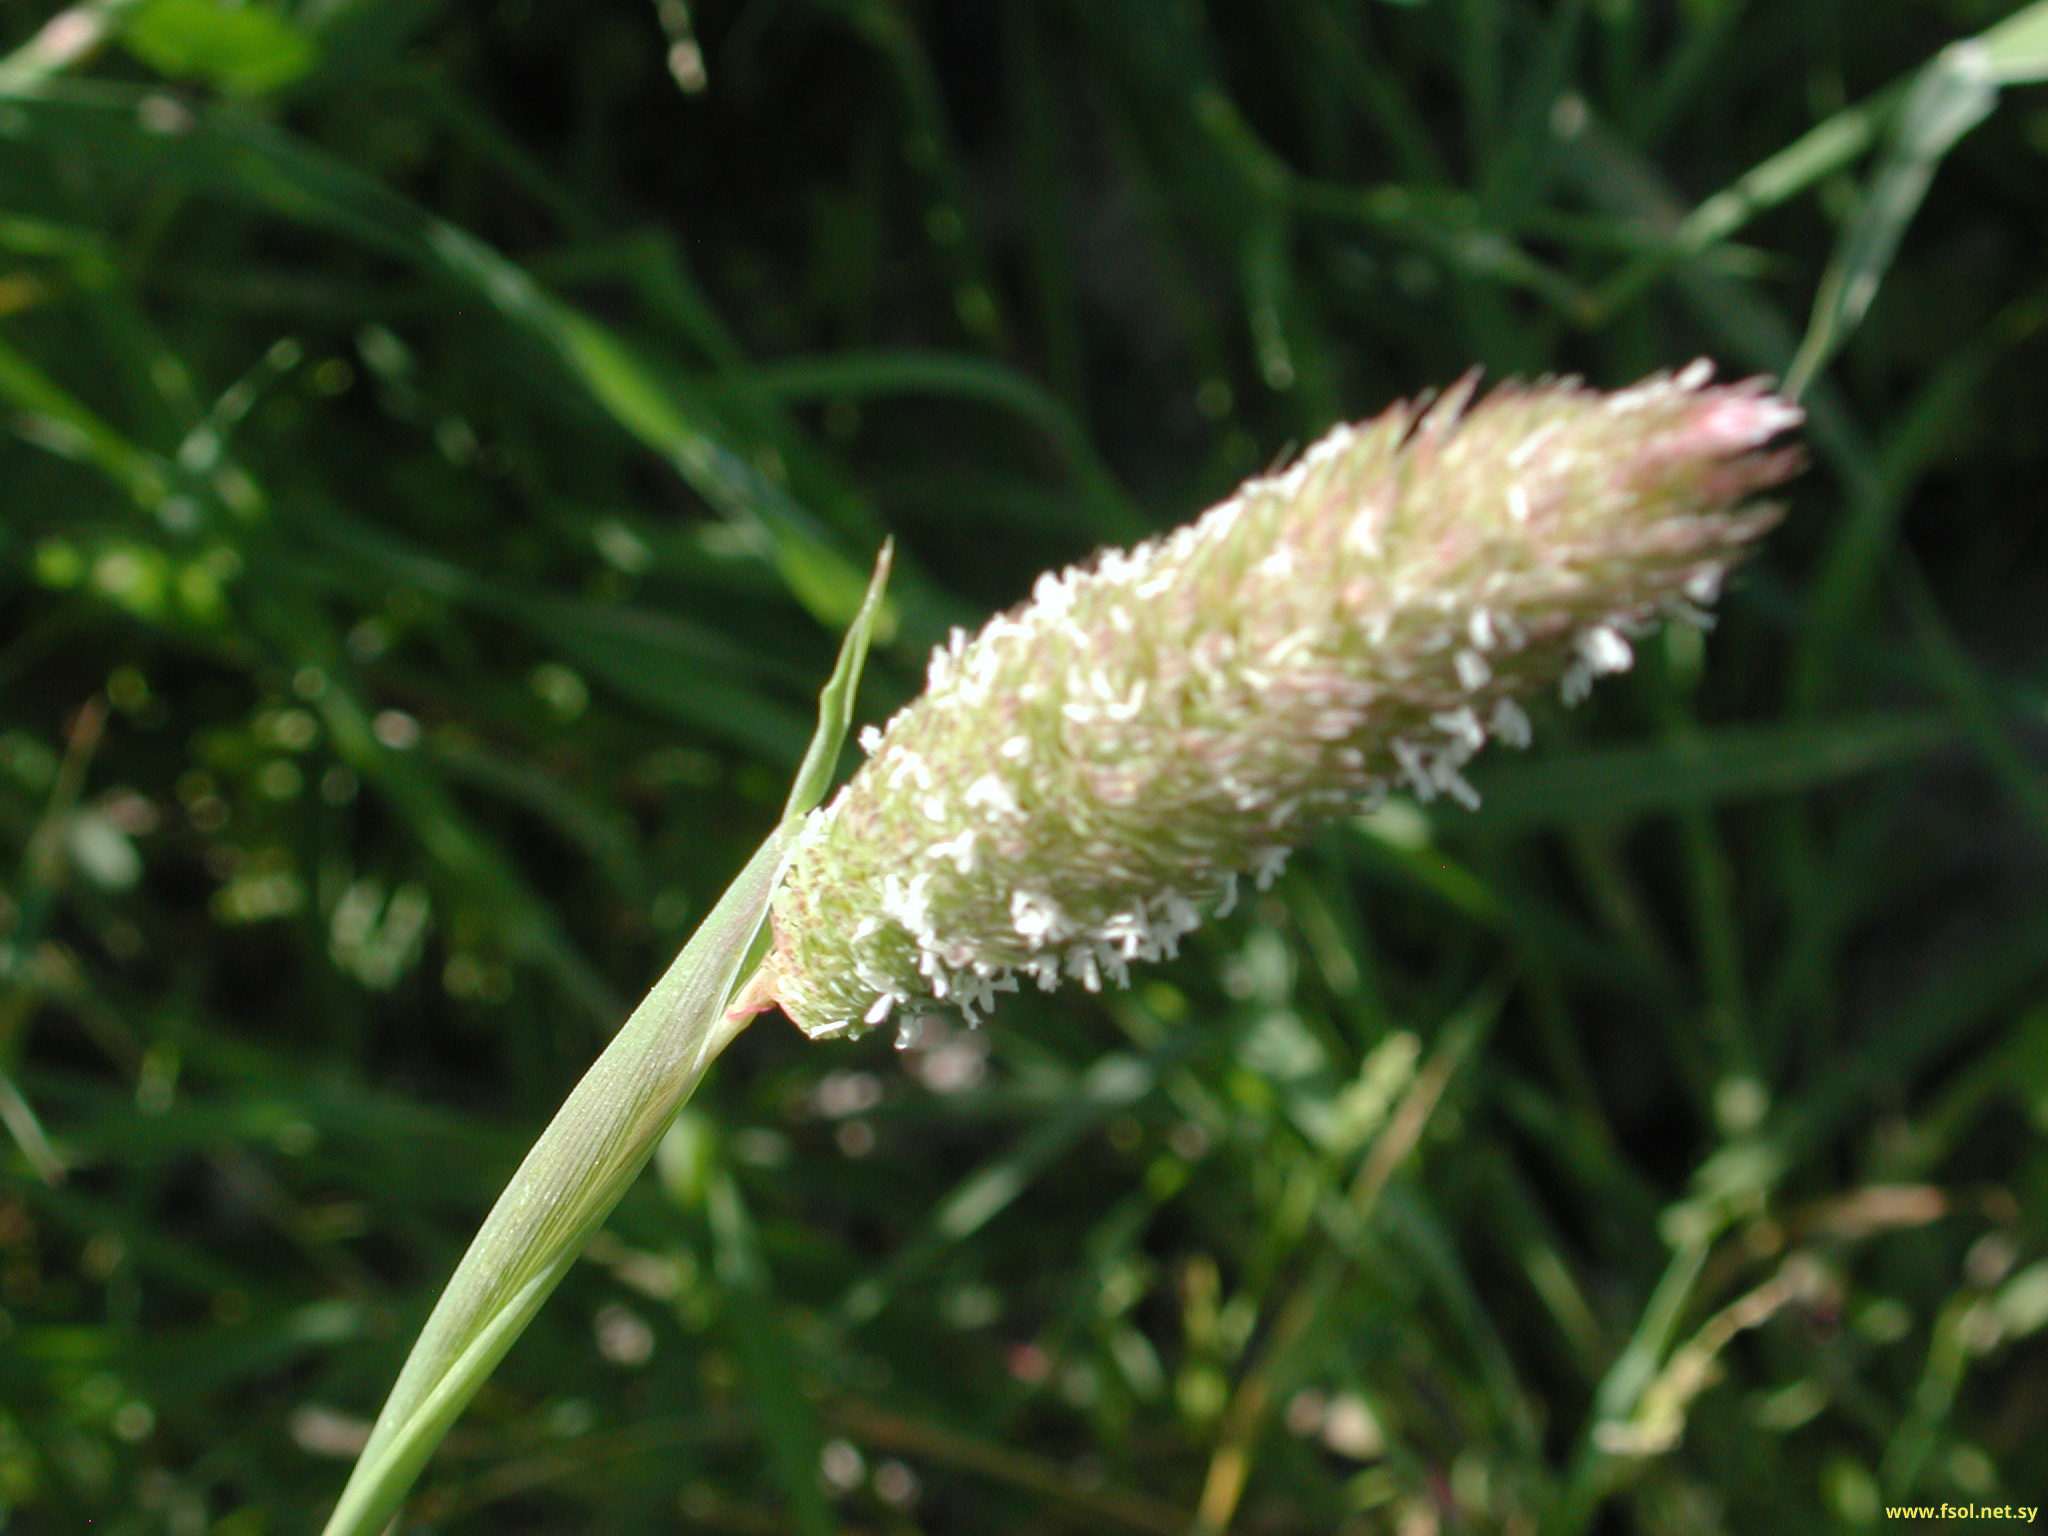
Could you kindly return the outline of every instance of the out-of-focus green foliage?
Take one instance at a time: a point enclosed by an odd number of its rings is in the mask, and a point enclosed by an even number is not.
[[[2043,468],[2048,466],[2048,118],[2032,12],[1984,53],[1941,51],[2019,10],[2001,0],[1052,0],[682,3],[96,0],[66,13],[6,0],[0,115],[0,1503],[14,1532],[267,1536],[317,1529],[426,1310],[519,1154],[774,820],[806,742],[809,708],[884,532],[903,550],[864,714],[908,698],[933,639],[1022,595],[1037,570],[1182,519],[1323,427],[1463,372],[1579,371],[1609,386],[1707,351],[1733,372],[1810,367],[1812,472],[1703,647],[1681,632],[1483,778],[1480,813],[1398,804],[1331,835],[1265,900],[1123,995],[1010,998],[991,1028],[813,1048],[771,1018],[746,1033],[428,1470],[404,1528],[418,1531],[1646,1533],[1865,1528],[1901,1502],[2042,1502],[2048,1437],[2048,797]]]

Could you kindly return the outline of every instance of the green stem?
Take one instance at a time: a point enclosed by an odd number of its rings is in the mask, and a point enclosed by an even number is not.
[[[767,949],[769,904],[809,811],[821,801],[839,755],[891,561],[886,545],[820,702],[817,730],[780,821],[684,949],[566,1100],[511,1179],[451,1278],[400,1373],[323,1536],[376,1536],[396,1511],[431,1453],[641,1170],[673,1116],[751,1014],[733,1001]]]
[[[763,920],[792,830],[787,823],[765,842],[691,942],[571,1094],[516,1172],[449,1282],[396,1382],[323,1536],[374,1536],[389,1521],[433,1450],[639,1172],[673,1115],[746,1020],[728,1017],[727,1006]]]

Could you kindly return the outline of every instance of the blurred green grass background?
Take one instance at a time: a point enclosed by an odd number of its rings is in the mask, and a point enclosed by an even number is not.
[[[932,640],[1021,597],[1038,570],[1181,521],[1329,426],[1463,373],[1576,372],[1609,387],[1706,352],[1731,373],[1811,374],[1810,471],[1706,642],[1675,631],[1577,713],[1542,712],[1531,757],[1485,764],[1479,813],[1402,804],[1329,834],[1272,894],[1118,996],[1013,997],[985,1029],[812,1047],[774,1018],[742,1035],[617,1215],[434,1461],[401,1529],[421,1533],[1706,1533],[1874,1528],[1889,1504],[2048,1500],[2048,574],[2047,507],[2048,35],[1996,65],[1942,49],[2019,11],[2001,0],[754,0],[244,1],[0,2],[0,763],[0,1515],[8,1532],[259,1536],[316,1530],[427,1307],[526,1143],[774,820],[838,637],[885,532],[902,552],[864,717],[909,698]]]

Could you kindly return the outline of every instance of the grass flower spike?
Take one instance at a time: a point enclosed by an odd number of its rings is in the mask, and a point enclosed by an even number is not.
[[[1706,362],[1610,394],[1567,382],[1504,386],[1475,401],[1470,377],[1438,400],[1397,404],[1372,421],[1335,428],[1283,473],[1255,479],[1190,526],[1039,581],[1029,602],[934,651],[925,694],[861,740],[869,759],[829,805],[813,814],[773,905],[775,947],[750,1003],[774,1003],[813,1037],[860,1031],[931,998],[958,1006],[970,1020],[1026,977],[1040,985],[1125,983],[1130,963],[1172,956],[1182,935],[1233,906],[1244,878],[1264,889],[1315,826],[1395,789],[1477,803],[1461,769],[1490,738],[1524,746],[1531,728],[1516,696],[1553,685],[1574,703],[1598,676],[1630,666],[1633,640],[1669,616],[1701,622],[1728,568],[1777,516],[1742,499],[1787,477],[1797,455],[1764,447],[1802,415],[1759,381],[1715,386]]]

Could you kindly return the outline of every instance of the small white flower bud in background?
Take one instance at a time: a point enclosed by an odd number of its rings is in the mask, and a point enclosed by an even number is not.
[[[1283,473],[1255,479],[1190,526],[1038,582],[1029,602],[934,650],[925,694],[861,740],[869,760],[809,825],[773,905],[775,947],[748,1005],[776,1005],[813,1037],[861,1031],[928,997],[956,1005],[970,1021],[1021,981],[1125,984],[1130,963],[1173,956],[1183,934],[1234,906],[1242,879],[1265,889],[1316,826],[1402,786],[1420,798],[1478,802],[1461,768],[1490,739],[1526,746],[1531,726],[1514,695],[1554,685],[1569,704],[1634,660],[1632,640],[1668,616],[1702,623],[1727,569],[1778,514],[1739,503],[1793,472],[1795,452],[1762,450],[1802,414],[1758,381],[1716,387],[1706,362],[1609,394],[1568,382],[1505,386],[1474,402],[1471,377],[1436,402],[1399,403],[1369,423],[1336,427]]]

